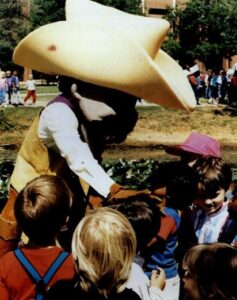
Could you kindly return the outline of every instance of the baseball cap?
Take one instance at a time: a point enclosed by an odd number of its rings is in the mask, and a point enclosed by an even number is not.
[[[221,151],[219,142],[213,138],[207,135],[202,134],[197,132],[192,132],[189,136],[183,143],[179,145],[166,147],[165,151],[167,153],[175,155],[180,156],[186,153],[187,154],[193,154],[203,156],[208,156],[212,157],[221,158]]]

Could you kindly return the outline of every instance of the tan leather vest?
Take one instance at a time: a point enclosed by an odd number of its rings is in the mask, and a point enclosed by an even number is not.
[[[57,175],[63,178],[68,184],[71,189],[72,184],[71,179],[72,172],[67,165],[66,161],[58,154],[51,150],[47,148],[39,138],[37,133],[39,121],[39,115],[33,122],[28,132],[18,153],[13,173],[11,177],[10,184],[15,188],[18,193],[28,182],[37,177],[44,174],[53,175]],[[88,191],[89,185],[82,180],[78,178],[78,186],[81,185],[86,195]],[[74,179],[74,187],[75,185],[75,177]]]

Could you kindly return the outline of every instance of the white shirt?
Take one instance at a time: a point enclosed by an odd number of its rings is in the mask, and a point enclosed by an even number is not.
[[[161,300],[163,299],[162,292],[159,288],[155,287],[150,287],[150,281],[146,274],[145,274],[140,266],[136,263],[132,263],[131,273],[128,281],[126,287],[133,290],[133,291],[137,293],[142,300]]]
[[[207,243],[213,243],[218,241],[218,238],[224,224],[229,215],[228,211],[228,207],[226,202],[224,202],[223,205],[217,212],[210,215],[207,214],[202,212],[202,210],[198,210],[195,217],[194,222],[194,226],[196,235],[198,239],[198,243],[200,244]]]
[[[38,130],[38,135],[41,140],[47,147],[51,148],[65,158],[70,169],[77,175],[85,181],[91,186],[100,194],[105,197],[109,195],[111,185],[115,183],[108,175],[93,156],[87,144],[81,140],[78,130],[79,124],[75,115],[71,109],[64,103],[53,103],[46,107],[42,112],[40,118]]]
[[[33,80],[27,80],[25,84],[26,88],[29,90],[35,90],[35,81]]]

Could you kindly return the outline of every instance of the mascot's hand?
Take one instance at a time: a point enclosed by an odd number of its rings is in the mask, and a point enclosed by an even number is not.
[[[149,195],[151,194],[149,190],[148,189],[140,190],[135,190],[129,189],[118,184],[115,183],[111,186],[109,195],[107,199],[107,201],[111,204],[115,204],[117,201],[125,199],[123,200],[125,200],[130,197],[137,196]]]

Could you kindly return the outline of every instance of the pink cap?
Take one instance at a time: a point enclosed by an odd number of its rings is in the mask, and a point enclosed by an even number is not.
[[[202,156],[209,156],[219,158],[221,158],[221,151],[219,142],[215,140],[215,139],[211,137],[197,132],[194,132],[190,134],[190,135],[182,144],[175,146],[167,147],[165,150],[167,153],[180,156],[185,153],[189,154],[194,154]]]

